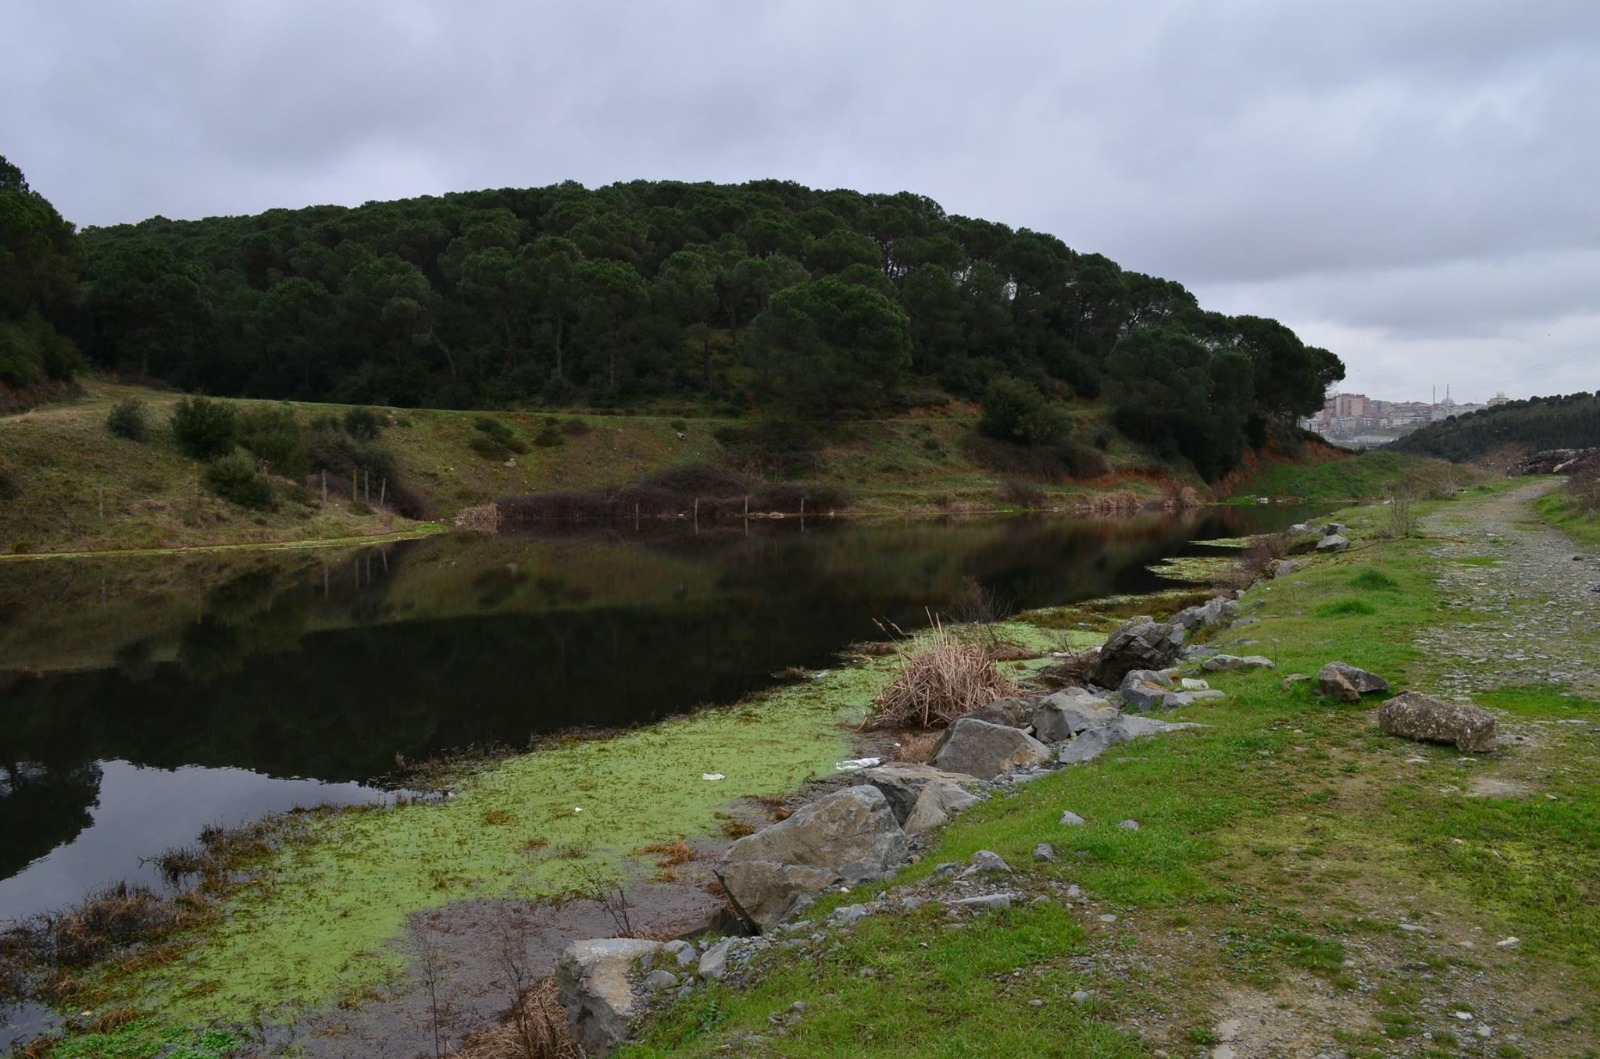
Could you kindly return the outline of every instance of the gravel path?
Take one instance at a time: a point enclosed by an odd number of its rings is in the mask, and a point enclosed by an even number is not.
[[[1460,613],[1460,621],[1443,621],[1423,629],[1416,642],[1431,661],[1427,682],[1446,696],[1464,698],[1501,685],[1570,685],[1573,691],[1600,693],[1600,557],[1576,547],[1568,538],[1538,520],[1529,504],[1555,486],[1542,479],[1465,510],[1450,504],[1423,521],[1424,532],[1445,538],[1430,552],[1446,562],[1438,581],[1446,606]]]

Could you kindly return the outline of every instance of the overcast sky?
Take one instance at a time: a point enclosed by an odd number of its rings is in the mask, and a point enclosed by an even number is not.
[[[1391,399],[1427,399],[1435,386],[1461,400],[1600,389],[1600,4],[1592,0],[1341,0],[1236,0],[985,3],[686,0],[646,2],[496,0],[21,0],[9,6],[0,87],[0,151],[78,225],[226,214],[575,179],[591,187],[631,178],[730,181],[781,177],[814,186],[927,193],[951,212],[1052,232],[1072,246],[1187,285],[1207,308],[1276,317],[1346,360],[1348,390]]]

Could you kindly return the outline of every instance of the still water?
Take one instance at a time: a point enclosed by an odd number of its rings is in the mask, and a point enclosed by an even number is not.
[[[473,745],[525,745],[532,737],[570,727],[639,724],[700,705],[727,703],[773,683],[773,673],[789,666],[822,667],[852,641],[882,638],[874,619],[913,629],[962,597],[969,577],[1017,610],[1172,586],[1145,568],[1162,557],[1193,553],[1189,542],[1279,528],[1305,515],[1288,508],[1232,508],[1192,517],[1092,523],[1036,518],[864,527],[789,521],[693,535],[676,527],[553,537],[444,537],[346,553],[315,551],[179,558],[41,562],[0,566],[0,922],[60,907],[99,885],[122,879],[154,882],[155,869],[140,859],[194,840],[200,829],[299,805],[377,801],[398,764]]]

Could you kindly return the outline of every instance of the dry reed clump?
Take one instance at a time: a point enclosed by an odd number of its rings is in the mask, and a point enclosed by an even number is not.
[[[497,533],[502,517],[499,506],[492,502],[485,505],[465,508],[456,515],[453,523],[458,529],[476,532]]]
[[[1143,505],[1139,496],[1131,491],[1120,490],[1112,493],[1097,493],[1083,498],[1075,505],[1078,512],[1093,517],[1121,517],[1139,512]]]
[[[571,1030],[560,1002],[553,976],[546,976],[523,993],[501,1025],[469,1035],[455,1054],[463,1059],[581,1059],[583,1054]]]
[[[1187,511],[1205,506],[1205,500],[1192,485],[1170,482],[1165,485],[1162,505],[1164,509],[1171,511]]]
[[[1019,689],[996,668],[985,645],[961,641],[941,626],[936,626],[930,635],[907,651],[902,650],[900,671],[891,684],[874,700],[874,711],[862,727],[867,730],[941,728],[998,698],[1016,694]]]

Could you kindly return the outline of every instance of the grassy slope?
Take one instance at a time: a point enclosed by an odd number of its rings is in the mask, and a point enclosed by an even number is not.
[[[902,872],[900,885],[924,881],[939,862],[965,860],[980,847],[1001,853],[1031,887],[1078,883],[1120,921],[1111,927],[1052,900],[982,917],[955,929],[943,915],[879,916],[833,935],[821,951],[785,955],[744,991],[717,986],[678,1005],[628,1056],[764,1053],[750,1042],[761,1035],[787,1057],[870,1054],[869,1040],[893,1040],[896,1055],[1133,1055],[1160,1046],[1182,1055],[1212,1041],[1211,1014],[1225,996],[1263,990],[1273,1007],[1285,982],[1350,1008],[1340,1041],[1352,1056],[1386,1056],[1438,1014],[1421,1000],[1416,962],[1376,963],[1368,955],[1409,945],[1397,922],[1434,915],[1438,929],[1524,939],[1516,954],[1458,948],[1427,956],[1430,973],[1487,966],[1514,993],[1594,981],[1600,962],[1600,916],[1582,909],[1600,875],[1600,794],[1589,780],[1600,767],[1600,748],[1571,728],[1549,743],[1474,765],[1473,776],[1552,765],[1547,799],[1460,798],[1463,767],[1455,750],[1404,743],[1378,735],[1366,710],[1332,706],[1314,696],[1314,681],[1281,686],[1285,672],[1311,672],[1335,658],[1378,671],[1403,686],[1423,673],[1411,632],[1441,617],[1425,540],[1387,540],[1249,593],[1243,607],[1255,622],[1223,635],[1277,658],[1278,671],[1207,675],[1229,696],[1218,705],[1187,711],[1208,729],[1135,742],[1090,765],[1067,770],[985,803],[945,830],[923,860]],[[1546,689],[1520,689],[1484,697],[1516,718],[1600,718],[1600,706]],[[766,1018],[798,998],[809,1007],[778,1045]],[[1366,535],[1388,514],[1367,509],[1343,516]],[[1060,864],[1034,864],[1030,851],[1041,841],[1056,844]],[[1432,1055],[1460,1055],[1437,1023]],[[1089,820],[1081,829],[1058,825],[1065,807]],[[1063,1002],[1077,988],[1094,992],[1086,1006]],[[1117,1030],[1131,1023],[1146,1028],[1139,1044]],[[870,898],[871,886],[818,907]],[[1578,1002],[1594,1018],[1600,1005],[1590,990]],[[1499,1056],[1536,1054],[1496,1041]],[[1140,820],[1137,832],[1115,826],[1126,817]],[[1344,961],[1358,952],[1361,979]]]
[[[177,451],[166,425],[176,395],[90,379],[84,399],[0,419],[0,472],[11,482],[16,494],[0,502],[0,553],[102,551],[347,538],[390,533],[413,525],[404,519],[330,494],[328,506],[308,495],[289,499],[272,513],[249,513],[196,488],[195,465]],[[531,445],[528,452],[507,460],[485,458],[470,449],[479,412],[395,409],[382,438],[393,450],[407,486],[423,497],[429,517],[448,518],[462,508],[514,493],[617,486],[674,465],[726,458],[713,433],[734,420],[647,415],[492,413]],[[823,445],[818,481],[847,487],[862,514],[949,510],[992,510],[1005,505],[996,496],[1004,476],[974,463],[962,448],[973,424],[972,408],[954,408],[958,414],[851,423],[839,430]],[[104,426],[110,406],[127,395],[145,399],[153,437],[143,444],[116,438]],[[1147,461],[1119,438],[1110,435],[1109,455],[1119,468],[1144,468]],[[1081,438],[1104,431],[1102,408],[1075,411]],[[534,444],[550,420],[567,425],[555,446]],[[305,422],[314,414],[344,411],[341,406],[290,404]],[[1047,488],[1057,499],[1085,491],[1082,485]],[[1141,474],[1132,487],[1153,495],[1158,489]]]
[[[1571,493],[1558,491],[1541,498],[1536,505],[1537,511],[1546,521],[1562,530],[1578,542],[1594,547],[1600,547],[1600,515]]]
[[[1370,451],[1353,458],[1310,464],[1279,462],[1264,464],[1237,486],[1236,493],[1241,496],[1292,496],[1315,502],[1352,502],[1402,494],[1414,498],[1443,496],[1471,480],[1472,474],[1464,468],[1427,457],[1383,451]]]

